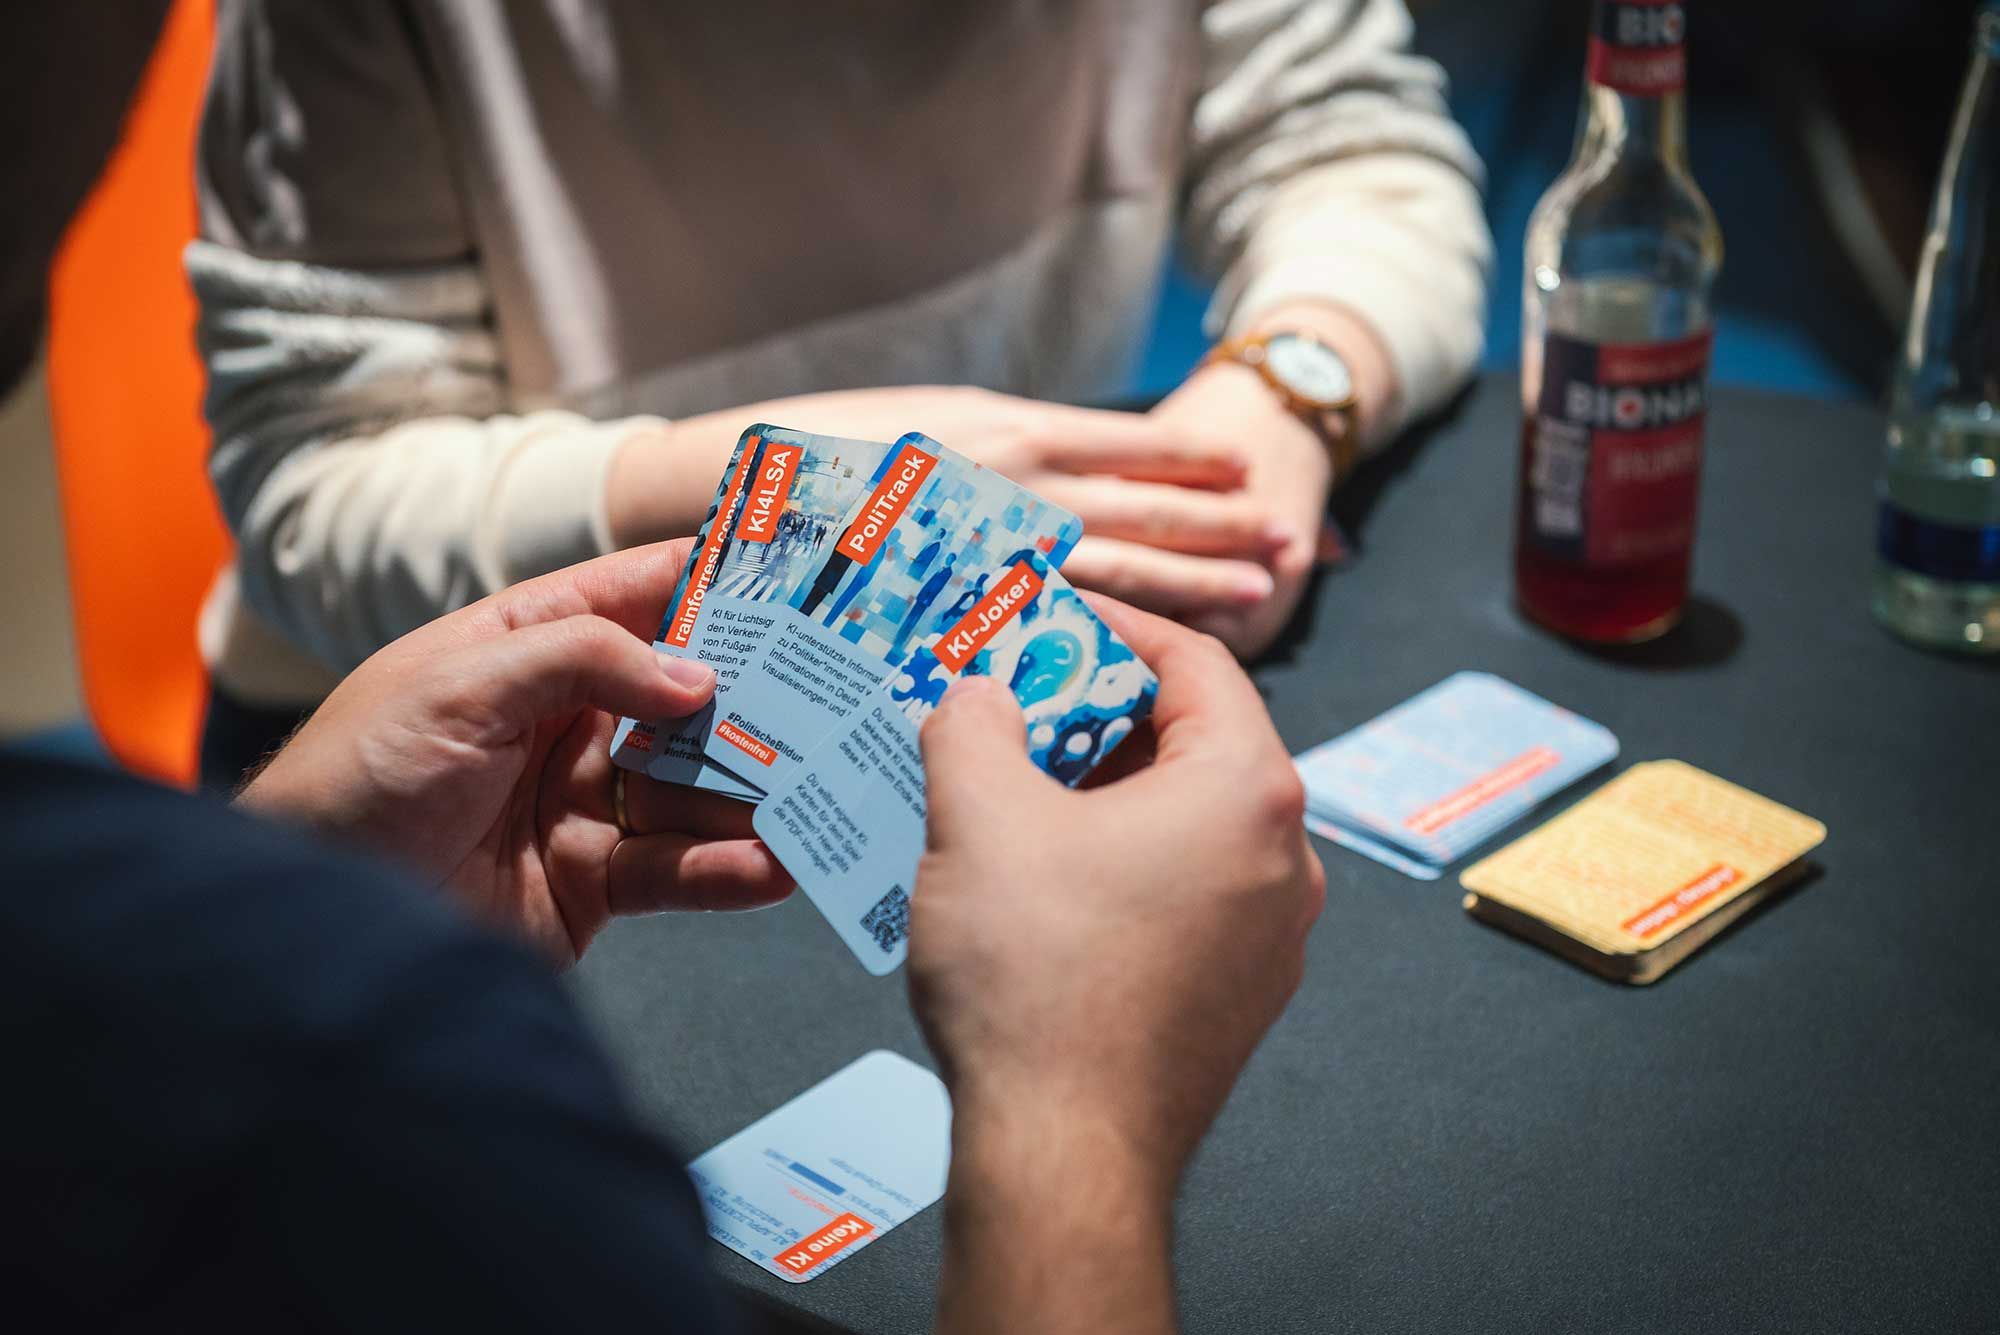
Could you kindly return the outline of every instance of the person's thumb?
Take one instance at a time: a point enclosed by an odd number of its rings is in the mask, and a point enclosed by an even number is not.
[[[455,700],[522,727],[587,707],[648,720],[683,717],[698,710],[713,697],[715,673],[696,661],[665,656],[611,620],[584,614],[515,629],[462,650],[453,657],[442,703],[448,708]]]
[[[1027,758],[1024,717],[1011,691],[992,678],[974,677],[953,684],[936,710],[924,723],[920,733],[932,847],[956,839],[975,824],[990,824],[995,812],[1017,801],[1025,786],[1048,781]]]

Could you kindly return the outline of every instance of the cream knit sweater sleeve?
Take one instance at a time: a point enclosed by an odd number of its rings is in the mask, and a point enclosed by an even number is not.
[[[237,577],[241,596],[257,614],[328,666],[342,671],[429,619],[511,583],[610,550],[603,495],[611,453],[639,419],[599,422],[559,410],[510,415],[480,279],[472,265],[377,274],[254,257],[213,243],[195,242],[186,258],[202,311],[197,333],[209,374],[206,408],[214,438],[209,471],[239,546]]]
[[[1341,304],[1364,318],[1380,335],[1397,371],[1401,396],[1371,445],[1443,403],[1474,370],[1482,350],[1485,294],[1492,247],[1480,203],[1481,164],[1444,104],[1444,74],[1433,62],[1410,53],[1412,22],[1401,0],[1215,0],[1203,11],[1203,80],[1192,118],[1185,237],[1195,255],[1220,282],[1210,317],[1211,330],[1234,329],[1286,299],[1319,298]]]
[[[598,421],[564,411],[519,412],[528,399],[503,355],[479,229],[467,215],[463,129],[450,129],[430,58],[403,4],[295,5],[266,0],[223,0],[200,162],[204,237],[187,251],[210,382],[211,473],[238,544],[235,590],[252,616],[336,671],[349,668],[393,637],[500,586],[607,550],[605,478],[618,443],[653,418]],[[1192,114],[1184,228],[1222,280],[1216,314],[1237,323],[1287,296],[1322,296],[1351,305],[1381,332],[1399,373],[1405,410],[1419,412],[1446,398],[1477,357],[1486,239],[1475,190],[1477,163],[1444,109],[1437,67],[1407,54],[1410,20],[1397,0],[1219,0],[1201,11],[1202,88]],[[470,111],[526,135],[564,128],[532,122],[534,100],[498,95]],[[742,401],[825,386],[786,381],[782,359],[744,374]],[[485,52],[473,54],[516,73],[553,62],[550,52]],[[1095,260],[1075,254],[1046,265],[1050,318],[1072,318],[1058,303],[1064,265]],[[1168,112],[1142,104],[1165,94],[1143,80],[1119,86],[1133,116]],[[1151,23],[1187,23],[1183,7],[1134,0],[1129,12]],[[511,194],[557,210],[561,194],[516,180]],[[644,348],[628,348],[619,375],[659,370]],[[1106,247],[1124,244],[1115,228],[1081,229]],[[926,373],[945,380],[967,374],[941,361]]]

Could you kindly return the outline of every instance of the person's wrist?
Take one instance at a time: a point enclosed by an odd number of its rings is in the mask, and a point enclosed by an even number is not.
[[[351,805],[345,785],[325,773],[326,766],[317,766],[304,759],[281,750],[236,795],[234,806],[268,820],[310,829],[323,835],[334,835],[355,823],[347,811]]]
[[[613,547],[621,549],[693,534],[699,528],[712,492],[714,472],[703,476],[679,441],[675,423],[658,422],[637,427],[617,446],[606,474],[605,514]]]
[[[1049,1118],[1049,1103],[1016,1102],[1011,1115],[996,1119],[954,1100],[953,1160],[943,1204],[944,1252],[938,1283],[937,1330],[959,1332],[1124,1330],[1167,1333],[1175,1327],[1171,1260],[1173,1181],[1120,1133],[1091,1118]]]
[[[1184,387],[1250,442],[1253,455],[1267,460],[1282,459],[1289,487],[1309,487],[1323,497],[1330,484],[1335,454],[1325,434],[1289,407],[1254,368],[1229,359],[1217,359],[1204,364],[1191,374]]]
[[[1243,336],[1258,337],[1290,332],[1308,334],[1335,350],[1346,364],[1354,385],[1355,401],[1352,409],[1340,415],[1354,436],[1355,449],[1373,440],[1376,430],[1389,413],[1398,390],[1396,373],[1385,343],[1365,319],[1344,306],[1325,300],[1301,299],[1281,303],[1259,312],[1242,327]]]
[[[1141,1234],[1164,1236],[1170,1231],[1172,1204],[1186,1155],[1157,1137],[1140,1135],[1117,1119],[1076,1108],[1062,1109],[1030,1099],[988,1112],[954,1103],[952,1154],[947,1197],[947,1228],[972,1228],[1001,1216],[1046,1217],[1056,1202],[1072,1202],[1063,1208],[1132,1221]]]
[[[1065,1088],[1047,1078],[1017,1080],[1000,1089],[991,1082],[960,1079],[953,1082],[953,1178],[990,1188],[1001,1177],[1028,1190],[1085,1176],[1128,1209],[1168,1212],[1186,1159],[1197,1136],[1175,1135],[1157,1114],[1161,1106],[1124,1088],[1095,1094],[1085,1087]]]

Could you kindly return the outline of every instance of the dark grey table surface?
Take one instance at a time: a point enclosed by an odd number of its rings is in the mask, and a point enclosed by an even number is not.
[[[1508,606],[1509,521],[1518,429],[1513,380],[1492,377],[1448,419],[1362,476],[1342,502],[1361,555],[1320,582],[1294,648],[1257,672],[1285,741],[1303,750],[1464,667],[1491,670],[1611,727],[1624,746],[1618,764],[1676,756],[1805,811],[1829,826],[1817,877],[1737,927],[1650,989],[1613,986],[1465,916],[1454,877],[1422,884],[1323,843],[1331,890],[1299,995],[1252,1063],[1186,1180],[1179,1211],[1178,1264],[1185,1328],[1197,1332],[2000,1329],[2000,670],[1905,648],[1872,625],[1865,606],[1881,417],[1869,410],[1746,391],[1718,390],[1712,408],[1693,615],[1677,634],[1645,651],[1589,653],[1529,629]],[[690,1155],[718,1141],[865,1051],[882,1046],[928,1062],[897,977],[868,978],[805,901],[749,917],[663,918],[619,924],[594,947],[576,983],[645,1109]],[[855,1331],[908,1332],[927,1326],[941,1240],[934,1208],[811,1284],[787,1287],[716,1245],[717,1274],[757,1296]]]

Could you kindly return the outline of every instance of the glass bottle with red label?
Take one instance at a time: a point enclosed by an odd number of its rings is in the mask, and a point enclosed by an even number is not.
[[[1526,616],[1568,637],[1602,643],[1630,643],[1662,634],[1677,622],[1687,597],[1701,472],[1712,323],[1711,292],[1722,263],[1722,233],[1688,166],[1685,139],[1686,6],[1668,0],[1596,0],[1589,39],[1583,110],[1572,160],[1539,202],[1527,229],[1524,282],[1522,385],[1524,422],[1515,552],[1515,599]]]

